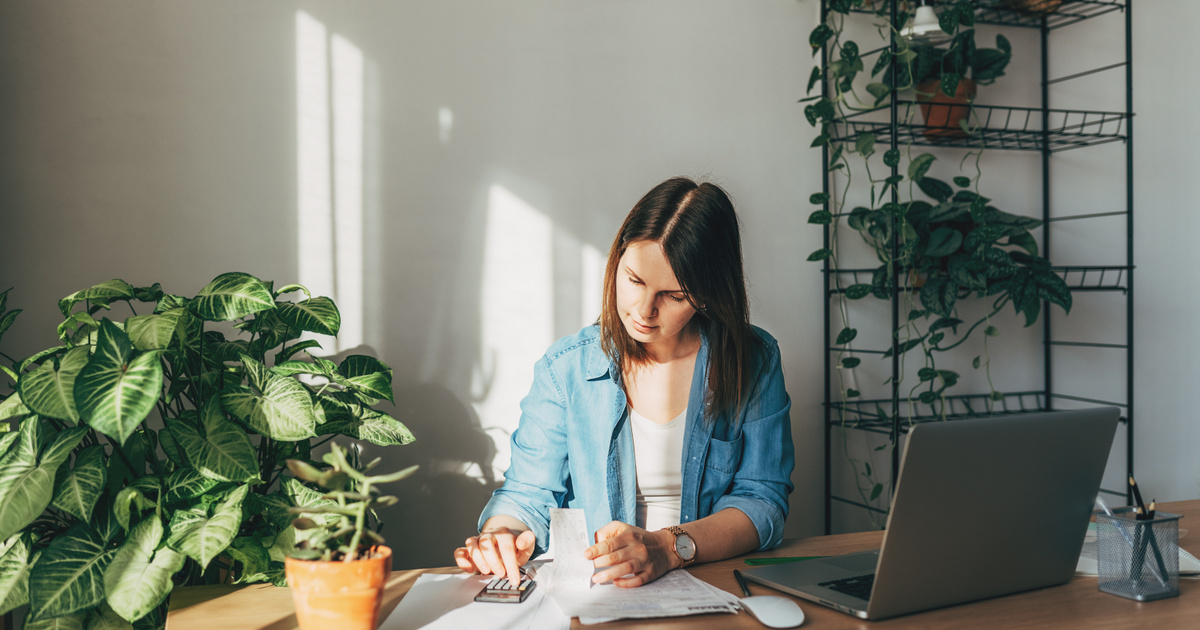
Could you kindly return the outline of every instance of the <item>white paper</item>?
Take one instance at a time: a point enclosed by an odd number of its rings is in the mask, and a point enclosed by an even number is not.
[[[738,608],[735,597],[713,588],[684,570],[675,570],[646,585],[634,588],[621,588],[611,584],[598,585],[588,591],[552,588],[549,595],[567,616],[578,616],[583,624],[601,623],[618,619],[667,617],[714,613],[735,613]]]
[[[585,557],[584,553],[590,544],[584,510],[552,508],[550,512],[551,518],[550,539],[555,550],[555,560],[548,566],[553,568],[546,581],[552,582],[552,589],[585,590],[591,588],[594,569],[593,562]]]
[[[379,630],[460,630],[464,628],[504,628],[508,630],[569,630],[571,621],[547,595],[545,589],[538,587],[521,604],[505,603],[476,602],[472,599],[492,578],[488,576],[457,574],[425,574],[420,577],[394,610],[379,626]]]

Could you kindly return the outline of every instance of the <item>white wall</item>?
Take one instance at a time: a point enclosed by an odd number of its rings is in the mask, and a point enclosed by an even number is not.
[[[810,65],[806,38],[817,13],[814,3],[778,0],[749,3],[693,0],[604,2],[434,0],[418,2],[3,3],[0,7],[0,253],[0,287],[14,286],[9,306],[26,309],[0,349],[16,357],[53,344],[57,298],[113,276],[192,295],[217,273],[238,269],[281,282],[302,281],[334,296],[367,345],[395,369],[398,416],[414,430],[418,443],[384,452],[392,465],[420,461],[425,476],[403,489],[405,505],[386,515],[399,566],[446,565],[451,549],[474,530],[475,518],[506,465],[509,432],[515,425],[534,361],[550,341],[596,317],[596,269],[625,213],[653,184],[676,174],[709,177],[730,190],[741,213],[754,321],[780,338],[791,396],[798,462],[789,535],[818,532],[821,521],[820,307],[818,269],[803,259],[819,243],[819,231],[805,225],[804,201],[819,181],[818,155],[807,150],[812,134],[797,104]]]
[[[732,193],[742,215],[754,320],[780,338],[791,396],[798,463],[788,536],[820,530],[822,481],[820,274],[804,257],[819,244],[819,230],[805,224],[808,194],[819,189],[819,155],[807,148],[812,135],[797,104],[811,65],[806,36],[816,20],[817,0],[673,0],[594,2],[462,0],[244,3],[58,2],[11,0],[0,5],[0,289],[14,286],[9,305],[26,310],[0,349],[16,357],[53,344],[57,298],[113,276],[192,293],[218,273],[237,269],[282,282],[326,283],[361,331],[361,341],[396,369],[397,415],[411,425],[420,442],[384,453],[396,465],[419,460],[426,475],[404,490],[406,505],[387,516],[400,566],[446,564],[449,550],[471,531],[503,461],[532,362],[548,341],[594,315],[594,266],[628,208],[657,181],[675,174],[710,176]],[[1189,150],[1200,129],[1188,110],[1200,90],[1184,57],[1200,7],[1185,0],[1138,2],[1135,17],[1137,251],[1137,472],[1146,491],[1162,500],[1200,497],[1199,438],[1188,394],[1200,343],[1190,321],[1199,304],[1187,281],[1200,256],[1187,240],[1200,226],[1183,193],[1198,161]],[[1076,40],[1056,57],[1070,67],[1113,52],[1116,40],[1071,35],[1068,28],[1055,36]],[[1119,148],[1104,157],[1113,171],[1077,189],[1085,206],[1123,170]],[[340,230],[323,230],[297,218],[303,209],[338,217]],[[1016,206],[1030,193],[991,183]],[[1024,178],[1032,169],[1018,164],[988,168]]]

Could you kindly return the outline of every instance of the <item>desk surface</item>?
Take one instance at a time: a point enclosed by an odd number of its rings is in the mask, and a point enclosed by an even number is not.
[[[965,627],[988,627],[1126,629],[1132,626],[1165,628],[1192,627],[1200,617],[1200,581],[1181,580],[1179,597],[1144,604],[1099,592],[1095,578],[1076,577],[1064,585],[876,622],[867,622],[799,599],[807,617],[804,627],[873,629],[882,628],[958,629]],[[167,630],[259,630],[290,630],[297,627],[289,589],[262,585],[239,587],[221,585],[179,588],[171,596]],[[881,544],[882,531],[791,539],[769,552],[750,554],[756,557],[777,556],[833,555],[876,548]],[[572,629],[592,627],[610,629],[641,628],[695,630],[735,628],[760,629],[764,627],[743,612],[736,615],[710,615],[669,619],[620,621],[596,626],[583,626],[574,620]],[[1161,504],[1160,510],[1185,516],[1180,528],[1196,531],[1180,540],[1180,546],[1200,557],[1200,500]],[[421,573],[459,573],[455,568],[394,571],[388,583],[382,612],[384,617],[393,610]],[[731,570],[745,566],[741,557],[688,569],[695,576],[732,593],[740,593]],[[780,594],[763,586],[751,585],[752,594]]]

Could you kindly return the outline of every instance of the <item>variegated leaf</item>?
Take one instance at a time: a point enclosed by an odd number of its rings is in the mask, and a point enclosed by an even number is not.
[[[146,352],[135,356],[129,337],[109,320],[105,319],[101,325],[94,354],[77,379],[74,393],[76,406],[82,421],[104,434],[117,439],[122,444],[151,411],[158,399],[162,386],[163,374],[158,352]]]
[[[94,445],[82,449],[76,456],[73,469],[60,469],[55,487],[52,505],[84,521],[89,521],[96,502],[103,491],[107,476],[107,468],[105,458],[105,447],[101,445]]]
[[[281,321],[297,329],[327,335],[337,335],[340,328],[340,314],[334,302],[330,298],[321,296],[294,303],[290,302],[281,302],[276,304],[277,315]]]
[[[35,620],[64,616],[93,607],[105,599],[104,573],[116,550],[109,546],[109,540],[84,523],[79,523],[55,538],[33,567],[30,577],[31,617]]]
[[[123,618],[132,622],[144,616],[166,599],[173,587],[172,576],[181,569],[186,556],[168,546],[158,547],[163,535],[163,527],[157,515],[152,514],[136,525],[117,551],[104,573],[105,590],[109,606]]]
[[[203,319],[211,321],[229,321],[239,319],[248,315],[273,308],[275,304],[269,288],[260,280],[248,274],[237,272],[221,274],[201,290],[189,305],[193,313]]]
[[[184,312],[183,308],[175,308],[162,313],[129,317],[125,321],[125,330],[135,348],[141,351],[166,349],[170,346],[176,334]]]
[[[64,317],[68,317],[74,305],[84,300],[108,308],[110,303],[115,300],[134,298],[135,288],[121,279],[114,279],[74,293],[60,300],[59,307]]]
[[[79,418],[74,398],[74,386],[77,378],[88,362],[89,352],[88,347],[77,347],[70,350],[58,360],[46,360],[38,369],[22,374],[19,383],[19,388],[24,404],[35,413],[78,424]]]
[[[298,441],[315,436],[316,419],[310,394],[302,385],[290,378],[268,373],[265,385],[259,394],[247,386],[233,386],[222,392],[221,401],[227,411],[258,433],[280,441]]]
[[[166,422],[170,433],[183,450],[189,463],[200,473],[221,481],[248,482],[259,481],[257,456],[249,437],[237,424],[227,418],[216,398],[210,398],[198,415],[204,434],[186,419],[168,418]]]
[[[171,533],[168,542],[171,547],[185,554],[200,564],[202,568],[207,568],[209,562],[227,548],[232,542],[237,533],[242,517],[241,505],[249,489],[248,485],[242,485],[235,490],[221,503],[215,509],[211,517],[197,510],[178,510],[172,518],[170,526]]]

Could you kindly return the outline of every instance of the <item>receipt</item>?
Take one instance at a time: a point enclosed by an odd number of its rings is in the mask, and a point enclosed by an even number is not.
[[[553,542],[555,558],[552,564],[554,588],[572,590],[583,590],[592,587],[591,579],[594,573],[594,564],[583,555],[590,544],[584,510],[551,508],[551,530],[550,537]]]

